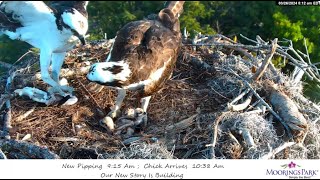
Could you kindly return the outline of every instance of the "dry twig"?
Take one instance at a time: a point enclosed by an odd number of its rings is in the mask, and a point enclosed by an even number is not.
[[[282,144],[278,147],[274,149],[270,149],[270,152],[267,154],[262,156],[260,159],[270,159],[276,155],[278,153],[285,149],[294,145],[295,144],[297,143],[294,142],[286,142]]]
[[[6,102],[6,113],[3,119],[3,128],[2,135],[0,135],[6,139],[10,139],[10,136],[9,131],[11,127],[12,112],[10,99],[9,98]],[[14,72],[10,74],[10,75],[7,79],[7,81],[5,90],[6,94],[11,94],[11,84],[15,76],[15,72]]]
[[[256,81],[261,78],[261,77],[266,70],[271,61],[272,58],[278,45],[277,44],[278,39],[277,38],[273,40],[271,46],[271,50],[269,54],[265,58],[261,66],[254,75],[253,74],[252,80]]]
[[[183,130],[192,125],[194,121],[194,118],[199,114],[195,114],[191,116],[190,117],[180,121],[172,125],[170,125],[166,127],[166,131],[172,131],[174,130],[176,132]]]
[[[7,159],[6,155],[2,152],[1,147],[0,149],[0,159]]]

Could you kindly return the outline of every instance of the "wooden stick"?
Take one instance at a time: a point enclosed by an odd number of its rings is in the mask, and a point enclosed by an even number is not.
[[[17,61],[13,63],[13,66],[17,63],[24,57],[28,54],[32,52],[33,51],[28,50],[27,52],[20,57]]]
[[[17,120],[17,122],[22,120],[29,116],[35,109],[35,106],[33,107],[29,110],[23,114],[17,117],[16,122]]]
[[[59,159],[60,157],[56,154],[50,151],[49,150],[49,149],[44,147],[40,147],[30,143],[22,141],[10,140],[6,140],[4,141],[0,141],[0,148],[8,153],[7,157],[10,157],[8,156],[12,153],[18,152],[17,153],[25,156],[31,159]]]
[[[252,100],[252,94],[254,93],[250,93],[249,97],[242,103],[241,104],[237,104],[237,105],[229,103],[227,104],[228,110],[233,111],[241,111],[247,108],[250,104]]]
[[[6,155],[2,152],[1,147],[0,149],[0,159],[7,159]]]
[[[66,142],[70,142],[68,141],[73,142],[77,142],[81,141],[81,139],[74,137],[49,137],[49,140],[51,141]]]
[[[251,61],[256,62],[257,60],[257,59],[253,57],[250,53],[248,53],[246,49],[240,48],[235,48],[233,49],[241,53],[245,56],[249,58]],[[231,43],[236,44],[238,43],[229,38],[220,34],[215,35]]]
[[[6,104],[6,113],[4,117],[3,128],[2,135],[0,135],[6,139],[10,139],[9,131],[11,128],[11,122],[12,116],[10,99],[8,100],[7,100],[5,104]],[[6,94],[10,94],[11,88],[11,84],[15,76],[15,72],[14,72],[10,74],[10,75],[7,79],[6,87],[5,90]]]
[[[248,87],[245,91],[244,91],[239,95],[235,98],[233,98],[235,99],[231,101],[230,104],[234,104],[242,98],[251,91],[250,90]]]
[[[248,107],[251,102],[252,98],[252,92],[249,96],[243,103],[235,105],[235,103],[245,96],[246,94],[250,92],[250,89],[249,88],[247,89],[239,95],[233,100],[229,103],[227,105],[226,109],[223,111],[229,111],[227,110],[235,111],[239,111],[243,110],[247,107]]]
[[[306,54],[302,55],[307,59],[307,63],[299,54],[299,50],[295,50],[293,47],[293,44],[291,40],[287,40],[285,41],[290,43],[289,47],[283,47],[283,46],[276,48],[276,54],[281,56],[290,60],[293,65],[298,67],[304,71],[304,72],[310,80],[314,80],[318,82],[320,82],[320,72],[319,74],[320,69],[314,66],[316,64],[311,64],[311,62],[305,40],[305,48]],[[256,51],[260,49],[270,49],[271,46],[269,45],[257,35],[257,41],[253,40],[242,35],[239,35],[249,41],[254,43],[258,45],[254,46],[250,46],[242,45],[240,44],[245,49],[253,51]],[[230,46],[230,44],[223,45],[221,44],[216,44],[216,42],[215,42],[211,45],[222,46],[228,48],[235,49],[236,46]],[[293,57],[289,54],[286,52],[289,50],[293,52],[293,53],[297,58],[297,59]],[[198,44],[201,45],[208,45],[209,47],[209,44]]]
[[[232,133],[230,129],[228,130],[228,134],[231,140],[235,142],[236,144],[240,145],[239,141],[238,141],[234,135]]]
[[[270,159],[276,155],[278,153],[285,149],[294,145],[295,144],[297,143],[294,142],[286,142],[280,145],[280,146],[273,150],[271,148],[271,150],[268,154],[264,155],[261,157],[259,158],[262,159]]]
[[[262,104],[266,106],[266,107],[280,122],[284,127],[287,133],[288,133],[288,137],[293,140],[293,137],[291,132],[288,126],[284,120],[271,108],[269,104],[264,101],[260,96],[252,87],[249,82],[244,79],[236,73],[231,69],[225,70],[227,69],[215,68],[218,70],[224,71],[230,73],[234,75],[243,81],[247,87],[251,89],[254,95],[260,100]]]
[[[205,145],[208,147],[211,146],[212,152],[212,153],[216,152],[214,150],[214,149],[217,142],[218,130],[218,126],[221,121],[224,117],[226,113],[227,112],[222,112],[220,116],[216,118],[216,119],[213,125],[212,143],[210,144]],[[211,154],[213,155],[215,154],[213,154]]]
[[[248,129],[244,128],[243,128],[239,130],[239,134],[241,134],[248,147],[248,148],[255,147],[257,146],[255,144],[253,138],[250,133]]]
[[[183,130],[188,127],[192,125],[194,120],[194,118],[199,114],[195,114],[191,116],[190,117],[180,121],[172,125],[170,125],[165,128],[167,132],[168,131],[172,131],[174,130],[176,132]]]
[[[270,54],[267,55],[264,60],[261,66],[253,76],[252,78],[255,82],[256,81],[261,78],[261,77],[266,70],[271,61],[272,58],[278,46],[277,43],[278,39],[277,38],[272,41],[272,45]]]

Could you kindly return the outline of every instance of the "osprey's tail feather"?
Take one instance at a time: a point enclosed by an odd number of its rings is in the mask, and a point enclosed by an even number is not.
[[[171,10],[175,17],[179,17],[183,11],[183,6],[185,1],[167,1],[165,5],[165,8],[167,8]]]
[[[183,7],[184,1],[167,1],[166,5],[165,3],[165,8],[160,11],[158,15],[159,19],[163,24],[163,25],[172,30],[176,32],[180,32],[180,26],[179,17],[183,10]]]

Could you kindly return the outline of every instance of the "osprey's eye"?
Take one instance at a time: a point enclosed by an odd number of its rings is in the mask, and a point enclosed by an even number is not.
[[[82,21],[78,21],[80,25],[80,29],[81,27],[83,30],[84,27],[84,23]]]
[[[89,72],[93,71],[94,67],[93,65],[91,68],[90,66]]]

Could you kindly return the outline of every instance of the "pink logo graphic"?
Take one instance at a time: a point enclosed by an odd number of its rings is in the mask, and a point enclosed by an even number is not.
[[[295,163],[291,161],[291,163],[282,165],[280,166],[284,168],[284,169],[288,167],[288,168],[292,169],[290,168],[302,167],[300,166]]]

